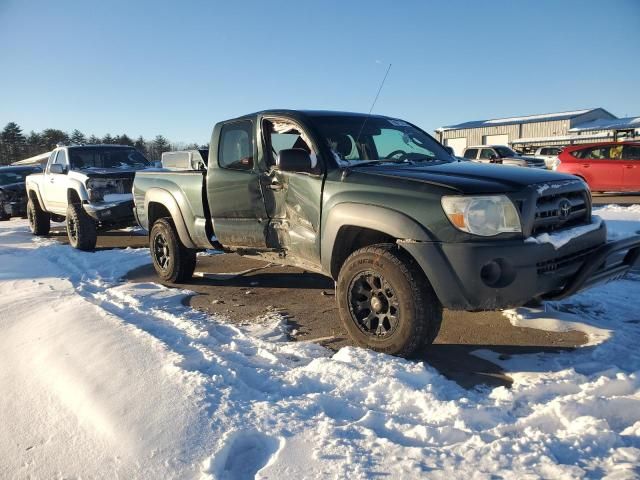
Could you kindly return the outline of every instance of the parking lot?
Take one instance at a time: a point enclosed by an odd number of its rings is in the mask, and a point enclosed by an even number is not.
[[[259,321],[266,315],[284,315],[293,333],[292,338],[297,341],[312,341],[334,350],[351,343],[340,321],[335,301],[332,281],[320,275],[295,268],[271,264],[230,254],[200,255],[194,278],[183,287],[196,293],[186,301],[194,308],[225,319],[233,324]],[[445,311],[442,329],[434,344],[423,351],[417,360],[425,360],[447,377],[466,387],[482,384],[510,386],[511,380],[497,365],[473,355],[473,350],[488,349],[505,356],[529,353],[551,352],[574,348],[585,343],[588,339],[583,332],[573,331],[561,333],[513,326],[501,312],[469,312]],[[98,239],[97,249],[126,248],[147,248],[147,237],[140,232],[132,231],[102,232]],[[593,197],[594,205],[611,204],[630,205],[640,203],[639,195],[600,194]],[[134,282],[159,282],[153,268],[150,264],[129,272],[128,280]],[[61,242],[67,243],[66,233],[61,225],[52,229],[52,235]]]

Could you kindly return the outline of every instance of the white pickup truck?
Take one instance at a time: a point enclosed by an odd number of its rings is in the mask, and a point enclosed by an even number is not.
[[[91,145],[89,146],[67,146],[56,148],[50,155],[43,173],[29,175],[26,179],[26,188],[28,196],[27,213],[31,230],[34,235],[46,235],[50,229],[50,221],[66,221],[66,228],[70,245],[81,250],[91,250],[95,248],[98,230],[134,225],[132,187],[135,171],[152,166],[150,162],[139,152],[132,147],[119,145]]]
[[[556,170],[559,164],[558,156],[562,151],[564,147],[547,146],[549,147],[539,147],[532,156],[533,157],[544,160],[547,169],[552,170]]]

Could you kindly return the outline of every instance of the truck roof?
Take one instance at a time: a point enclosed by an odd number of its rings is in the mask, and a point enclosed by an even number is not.
[[[490,145],[471,145],[466,147],[466,149],[473,148],[487,148],[504,147],[511,148],[507,145],[497,144],[494,144]]]
[[[70,145],[68,146],[64,145],[56,148],[70,148],[68,149],[75,148],[136,148],[134,147],[129,145],[109,144],[89,144],[85,145]]]
[[[236,119],[252,117],[259,115],[271,115],[286,114],[292,116],[298,116],[302,117],[313,116],[356,116],[367,117],[390,118],[390,117],[384,115],[353,112],[322,110],[291,109],[267,109],[240,116],[229,120],[236,120]]]

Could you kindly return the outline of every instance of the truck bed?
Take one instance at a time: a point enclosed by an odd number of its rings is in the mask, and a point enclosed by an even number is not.
[[[207,211],[208,207],[204,199],[206,171],[193,170],[177,171],[165,169],[158,169],[138,172],[133,185],[133,191],[135,207],[134,212],[139,225],[149,232],[154,220],[161,216],[165,216],[163,210],[179,209],[180,216],[184,221],[184,225],[191,240],[192,248],[207,248],[211,246],[209,239],[211,235],[207,228],[207,223],[210,219]],[[156,208],[149,208],[149,205],[157,204]]]

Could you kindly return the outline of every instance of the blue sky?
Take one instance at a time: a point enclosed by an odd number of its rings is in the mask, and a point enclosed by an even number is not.
[[[50,127],[70,130],[76,127],[88,134],[164,135],[174,141],[206,142],[216,121],[266,108],[307,108],[368,111],[388,63],[394,64],[374,111],[408,119],[430,132],[438,126],[479,119],[560,111],[600,106],[619,116],[640,114],[640,1],[423,1],[238,1],[0,0],[0,126],[15,120],[26,132]]]

